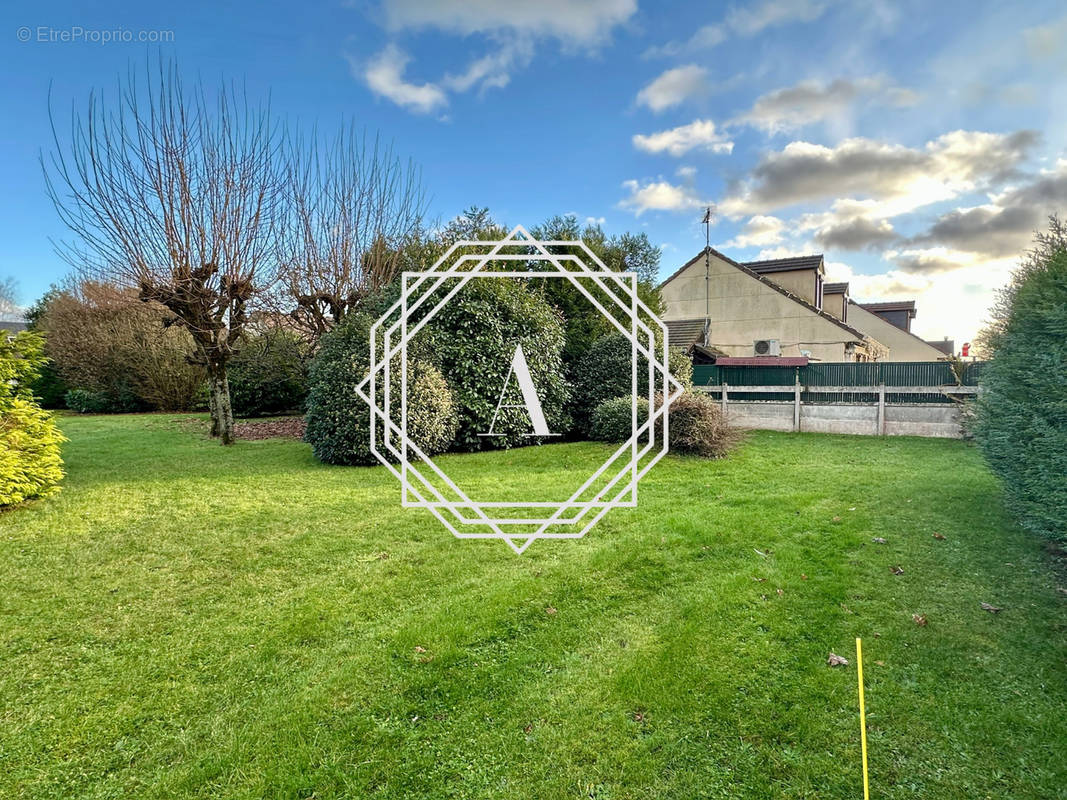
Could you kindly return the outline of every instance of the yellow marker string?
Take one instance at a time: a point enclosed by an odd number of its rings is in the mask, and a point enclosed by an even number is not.
[[[860,714],[861,726],[861,745],[864,800],[869,800],[868,766],[867,757],[867,742],[865,716],[864,686],[862,660],[862,644],[861,639],[857,637],[856,642]]]

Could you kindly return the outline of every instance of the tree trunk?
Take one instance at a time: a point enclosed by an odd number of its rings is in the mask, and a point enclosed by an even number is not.
[[[211,368],[210,389],[210,406],[212,414],[212,425],[211,434],[220,438],[223,445],[233,444],[234,436],[234,423],[228,381],[227,370],[225,364],[216,364]]]
[[[216,388],[217,382],[214,369],[209,369],[209,392],[210,432],[210,437],[216,437],[220,435],[221,427],[219,423]]]

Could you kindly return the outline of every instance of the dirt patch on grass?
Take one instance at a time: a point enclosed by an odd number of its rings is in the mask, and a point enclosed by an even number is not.
[[[241,421],[235,423],[235,438],[245,440],[260,440],[272,438],[283,438],[302,439],[306,426],[303,417],[292,417],[292,418],[257,421]]]

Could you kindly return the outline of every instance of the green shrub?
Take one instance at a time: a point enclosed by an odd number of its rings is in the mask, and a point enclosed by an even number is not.
[[[307,346],[297,334],[283,330],[271,330],[260,334],[243,336],[240,349],[229,364],[228,379],[234,413],[238,416],[258,416],[293,411],[303,411],[308,389],[307,366]]]
[[[0,337],[0,507],[6,507],[32,499],[46,496],[58,490],[58,484],[63,475],[60,445],[64,438],[55,425],[53,415],[41,409],[34,400],[31,387],[45,362],[41,336],[24,331],[12,339],[5,336]]]
[[[579,362],[575,373],[574,402],[576,427],[580,433],[587,433],[591,430],[593,411],[606,400],[631,394],[632,345],[630,339],[621,333],[616,332],[600,338]],[[692,362],[683,352],[672,348],[669,352],[668,367],[674,377],[687,389],[692,385]],[[648,396],[648,360],[642,356],[638,356],[638,396]],[[661,386],[661,379],[656,378],[654,389]]]
[[[49,361],[41,368],[37,379],[33,382],[32,389],[34,396],[38,398],[42,407],[46,409],[66,409],[65,397],[68,387],[64,381],[53,363]]]
[[[1013,287],[1009,308],[1001,329],[994,335],[995,350],[980,379],[983,391],[978,400],[973,432],[993,471],[1002,479],[1007,500],[1026,528],[1051,538],[1067,542],[1067,249],[1060,248],[1031,266]]]
[[[366,314],[351,314],[344,322],[321,339],[319,351],[310,364],[305,437],[317,458],[325,463],[347,465],[366,465],[379,463],[370,450],[370,410],[355,392],[355,388],[365,377],[369,368],[369,330],[372,320]],[[408,361],[408,437],[424,452],[430,455],[446,450],[452,442],[457,426],[456,407],[452,392],[441,373],[428,363],[416,358]],[[401,371],[397,363],[390,371],[391,415],[395,423],[400,423]],[[383,426],[376,427],[380,453],[387,452],[382,442]],[[384,398],[384,386],[379,385],[380,403]]]
[[[415,339],[414,348],[437,365],[454,391],[459,415],[459,426],[455,444],[458,449],[471,450],[517,446],[538,441],[528,435],[531,429],[526,408],[501,408],[494,424],[494,417],[517,345],[521,343],[550,432],[567,433],[571,423],[565,408],[570,391],[563,376],[561,355],[564,342],[563,319],[547,301],[527,289],[521,279],[496,278],[471,281],[450,300]],[[504,405],[516,403],[518,394],[516,380],[510,379]],[[478,436],[491,430],[500,436]]]
[[[718,404],[708,394],[686,391],[671,404],[669,412],[669,442],[672,451],[709,458],[722,458],[737,445],[741,437],[737,430],[729,426]]]
[[[623,442],[629,439],[633,431],[632,404],[632,395],[606,400],[596,407],[592,417],[591,439],[608,442]],[[637,422],[640,426],[648,419],[649,403],[647,397],[638,397],[637,402]]]
[[[109,413],[113,411],[113,400],[105,392],[82,389],[70,389],[65,394],[65,404],[67,408],[78,413],[89,414]]]

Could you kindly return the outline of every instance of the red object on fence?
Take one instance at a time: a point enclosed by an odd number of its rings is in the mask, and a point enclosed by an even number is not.
[[[967,342],[962,345],[961,357],[968,357],[970,348],[970,343]]]

